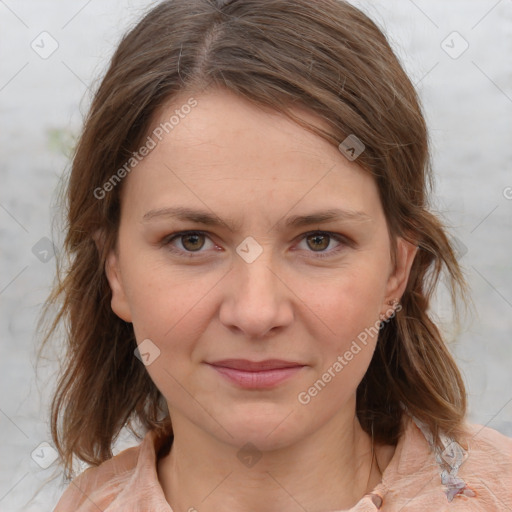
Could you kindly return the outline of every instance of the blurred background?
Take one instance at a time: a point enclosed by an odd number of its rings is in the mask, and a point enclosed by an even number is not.
[[[41,337],[35,324],[55,274],[55,251],[59,251],[60,235],[52,227],[58,183],[69,167],[69,157],[91,99],[91,94],[121,36],[154,3],[147,0],[77,0],[65,2],[57,0],[0,0],[0,235],[2,244],[0,270],[0,386],[0,511],[51,511],[66,485],[59,473],[49,432],[48,402],[55,381],[56,363],[51,356],[36,369],[35,348]],[[451,342],[449,346],[461,367],[469,390],[470,420],[512,436],[512,275],[511,270],[512,234],[512,3],[508,0],[383,0],[354,2],[382,27],[419,91],[430,128],[436,183],[435,209],[448,224],[473,293],[475,312],[468,317],[456,337],[450,320],[447,290],[441,285],[434,310]],[[114,453],[135,443],[129,435],[121,435]]]

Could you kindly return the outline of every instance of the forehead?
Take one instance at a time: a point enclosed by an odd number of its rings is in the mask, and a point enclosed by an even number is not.
[[[215,200],[217,204],[252,207],[258,204],[268,207],[270,203],[280,202],[289,209],[297,202],[317,201],[322,198],[343,199],[344,207],[359,211],[366,199],[375,199],[375,186],[370,175],[355,163],[347,160],[336,147],[282,114],[256,105],[226,90],[214,90],[200,94],[181,94],[159,110],[153,119],[148,134],[157,144],[129,176],[127,195],[139,202],[150,203],[152,208],[165,208],[178,199],[188,198],[196,203]],[[327,122],[305,109],[295,108],[294,112],[303,119],[327,130]]]
[[[231,157],[254,157],[259,160],[280,155],[297,153],[304,159],[332,159],[332,153],[339,157],[336,151],[328,142],[304,129],[281,113],[254,103],[224,89],[214,89],[199,95],[182,93],[157,112],[152,123],[153,129],[166,126],[166,122],[173,118],[172,129],[164,135],[165,140],[163,146],[169,149],[179,149],[181,154],[189,153],[200,158],[222,156],[229,161]],[[307,121],[327,129],[327,123],[301,106],[293,110]],[[267,149],[264,153],[260,152],[262,145]],[[186,108],[192,101],[196,106]]]

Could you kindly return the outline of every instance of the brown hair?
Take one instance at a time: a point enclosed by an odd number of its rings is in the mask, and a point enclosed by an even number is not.
[[[110,308],[111,292],[104,270],[106,255],[116,245],[122,182],[98,200],[93,191],[102,186],[133,154],[150,131],[151,121],[160,108],[180,93],[196,93],[211,87],[222,87],[256,104],[282,113],[336,146],[352,133],[366,145],[356,163],[374,176],[392,236],[401,236],[419,246],[406,290],[401,300],[402,310],[381,329],[373,358],[357,392],[357,415],[363,428],[380,443],[395,444],[401,434],[402,404],[430,428],[438,444],[440,431],[456,437],[465,433],[466,395],[463,380],[428,310],[436,286],[445,269],[454,305],[459,292],[464,296],[465,282],[442,223],[429,211],[428,194],[432,175],[426,126],[416,91],[380,29],[364,13],[342,0],[238,0],[227,2],[208,0],[171,0],[157,5],[123,38],[96,93],[75,152],[67,190],[67,221],[64,251],[69,258],[46,305],[60,304],[57,314],[43,342],[43,347],[61,324],[65,326],[66,358],[51,407],[51,432],[68,476],[71,472],[73,455],[94,466],[111,457],[112,444],[125,424],[132,428],[136,419],[142,428],[172,432],[163,397],[134,353],[136,343],[132,326],[118,318]],[[300,105],[324,119],[331,128],[328,132],[304,122],[290,110]]]

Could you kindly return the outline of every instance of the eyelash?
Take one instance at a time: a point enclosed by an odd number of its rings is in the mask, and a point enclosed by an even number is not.
[[[324,231],[316,231],[312,231],[302,234],[299,243],[303,240],[312,235],[318,235],[327,236],[342,244],[335,249],[328,251],[307,251],[314,254],[316,258],[326,258],[338,253],[346,246],[353,246],[353,243],[345,236],[335,233]],[[186,257],[198,257],[194,254],[200,254],[205,251],[189,251],[177,249],[171,245],[173,241],[187,235],[203,235],[209,238],[208,233],[203,231],[193,230],[189,231],[176,232],[166,236],[161,242],[161,246],[166,248],[173,253],[178,253],[181,255],[186,254]]]

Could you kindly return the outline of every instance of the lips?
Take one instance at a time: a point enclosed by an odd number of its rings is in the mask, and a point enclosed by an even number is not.
[[[227,359],[210,363],[208,363],[214,366],[244,371],[254,372],[280,369],[306,366],[300,363],[276,359],[271,359],[258,362],[241,359]]]
[[[240,388],[251,390],[267,390],[275,387],[287,380],[298,374],[306,365],[296,362],[274,359],[262,361],[253,361],[238,359],[227,359],[212,363],[208,363],[221,377]]]

